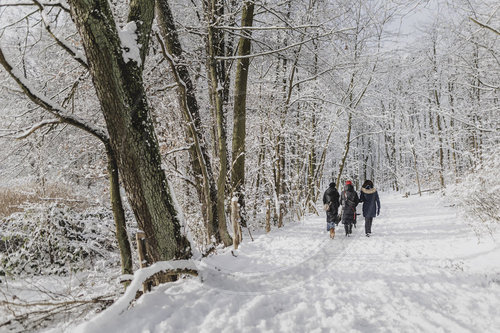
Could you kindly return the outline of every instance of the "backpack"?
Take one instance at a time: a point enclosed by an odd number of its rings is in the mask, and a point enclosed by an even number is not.
[[[344,189],[343,194],[345,201],[346,206],[353,207],[357,206],[356,205],[355,201],[352,200],[352,195],[351,198],[347,196],[347,190],[346,192]]]

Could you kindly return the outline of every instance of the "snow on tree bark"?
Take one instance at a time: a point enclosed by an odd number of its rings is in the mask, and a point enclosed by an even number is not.
[[[116,153],[119,168],[128,198],[140,228],[146,233],[148,254],[153,261],[168,260],[174,258],[185,258],[190,256],[190,247],[187,240],[180,232],[180,225],[165,174],[161,167],[161,160],[158,143],[155,133],[142,81],[142,71],[149,41],[154,10],[154,1],[133,1],[130,6],[129,22],[135,21],[137,28],[137,41],[141,46],[141,62],[122,58],[123,51],[116,25],[107,0],[94,0],[82,1],[70,0],[73,18],[82,38],[97,95],[100,101],[110,138],[111,145]]]

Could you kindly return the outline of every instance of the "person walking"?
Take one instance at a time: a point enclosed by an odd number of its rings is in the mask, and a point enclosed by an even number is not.
[[[333,182],[329,184],[329,188],[324,192],[323,198],[323,202],[326,213],[327,229],[330,233],[330,238],[334,239],[335,233],[335,227],[338,222],[339,195],[339,194],[336,188],[336,184]]]
[[[373,182],[370,180],[366,180],[363,185],[361,189],[360,196],[360,202],[363,202],[363,215],[365,219],[365,232],[367,237],[371,237],[371,229],[373,218],[380,214],[380,202],[378,193],[374,186]]]
[[[351,181],[347,180],[345,183],[345,188],[340,198],[340,203],[342,206],[342,223],[346,232],[346,236],[349,236],[352,232],[352,227],[356,222],[356,207],[359,202],[359,198],[356,191],[355,191]]]

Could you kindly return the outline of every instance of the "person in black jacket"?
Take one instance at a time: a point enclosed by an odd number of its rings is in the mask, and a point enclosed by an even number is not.
[[[373,182],[370,180],[366,180],[363,185],[361,189],[360,196],[360,202],[363,202],[363,215],[365,218],[365,232],[367,237],[370,237],[371,233],[371,229],[372,223],[374,217],[380,215],[380,202],[378,193],[374,186]]]
[[[359,198],[350,180],[345,182],[345,189],[342,193],[340,200],[340,204],[343,206],[342,211],[342,224],[344,224],[345,232],[348,237],[352,232],[352,228],[353,224],[356,224],[356,207],[359,202]]]
[[[330,238],[334,239],[335,233],[335,225],[339,223],[338,218],[339,198],[339,194],[336,188],[336,184],[333,182],[329,184],[329,188],[324,192],[323,199],[323,203],[326,211],[327,231],[330,231]]]

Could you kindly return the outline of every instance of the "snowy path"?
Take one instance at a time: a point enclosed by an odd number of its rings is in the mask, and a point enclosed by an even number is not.
[[[487,236],[480,243],[464,222],[458,221],[454,208],[446,208],[433,197],[411,197],[406,199],[393,195],[381,195],[382,215],[374,220],[373,237],[364,237],[362,220],[351,238],[345,238],[340,228],[335,240],[330,240],[325,230],[324,216],[308,218],[305,222],[288,224],[285,228],[256,236],[254,243],[246,239],[235,257],[229,252],[206,259],[200,264],[201,279],[189,279],[161,287],[141,298],[136,306],[118,317],[104,316],[76,330],[109,332],[377,332],[500,332],[500,247]]]

